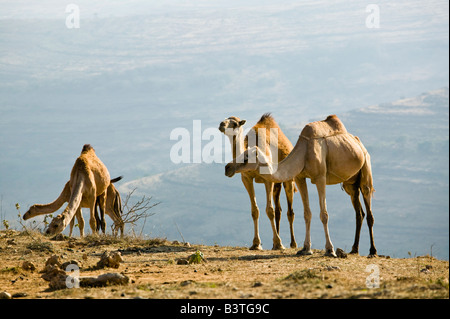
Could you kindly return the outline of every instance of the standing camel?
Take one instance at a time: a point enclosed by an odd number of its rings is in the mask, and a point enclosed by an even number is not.
[[[96,200],[98,196],[99,207],[105,213],[107,189],[110,183],[110,176],[106,167],[96,155],[95,151],[91,145],[87,144],[83,146],[81,154],[76,160],[71,172],[71,176],[69,181],[71,193],[69,203],[65,210],[51,221],[46,232],[49,235],[55,235],[61,233],[69,223],[80,208],[81,202],[83,198],[90,210],[90,218],[89,223],[93,234],[97,233],[97,225],[95,215]]]
[[[113,221],[116,227],[120,229],[121,235],[123,235],[123,228],[124,224],[122,218],[121,199],[119,193],[112,183],[114,183],[122,179],[121,175],[120,177],[111,180],[107,190],[106,205],[106,214],[108,214]],[[58,210],[65,202],[69,202],[71,194],[70,182],[68,181],[57,199],[49,204],[36,204],[31,206],[23,216],[23,219],[26,220],[38,216],[52,213]],[[80,235],[82,238],[84,235],[84,220],[81,211],[81,207],[89,207],[89,203],[83,197],[75,216],[78,220]],[[98,216],[97,211],[95,215],[97,223],[97,231],[99,230],[100,226],[104,224]],[[70,223],[70,228],[69,237],[73,236],[72,235],[74,223],[74,219],[72,219]],[[101,228],[105,233],[105,225]],[[98,200],[95,207],[99,206]]]
[[[374,244],[373,229],[374,220],[371,208],[371,199],[374,191],[371,167],[370,156],[358,137],[349,134],[343,124],[336,115],[329,115],[326,120],[310,123],[303,129],[295,146],[291,153],[275,167],[268,156],[257,147],[250,148],[243,153],[234,161],[227,164],[225,170],[226,176],[232,177],[235,173],[250,172],[265,167],[268,173],[260,175],[268,181],[279,182],[294,179],[300,191],[304,207],[304,215],[306,227],[305,242],[302,250],[298,254],[312,254],[311,247],[310,230],[311,214],[309,203],[306,178],[310,178],[312,183],[316,185],[318,191],[320,207],[320,218],[323,224],[326,241],[326,255],[336,256],[330,237],[328,229],[328,215],[326,203],[326,185],[342,183],[345,191],[349,194],[356,213],[356,226],[355,239],[351,253],[358,253],[360,232],[364,214],[359,198],[360,191],[362,193],[367,213],[367,222],[369,230],[370,244],[370,256],[375,256],[377,252]]]
[[[242,153],[248,148],[249,138],[249,134],[254,134],[256,141],[264,136],[258,136],[258,130],[265,130],[265,143],[267,152],[271,155],[270,145],[275,145],[270,140],[271,135],[269,130],[276,129],[278,133],[277,149],[278,153],[278,159],[282,160],[290,153],[293,147],[291,143],[283,133],[274,119],[269,113],[265,113],[244,139],[243,126],[247,120],[241,120],[237,117],[230,117],[221,122],[218,129],[229,138],[232,149],[233,159]],[[271,223],[273,234],[273,249],[284,249],[279,233],[281,214],[280,196],[281,190],[281,183],[273,183],[262,178],[258,171],[250,171],[241,173],[241,178],[250,198],[251,206],[251,211],[254,224],[254,238],[251,250],[262,250],[261,241],[259,235],[259,227],[258,223],[259,215],[259,210],[256,200],[253,182],[260,183],[264,183],[266,191],[266,213]],[[293,223],[295,215],[292,206],[295,187],[292,179],[283,182],[286,194],[288,210],[287,215],[289,221],[291,238],[290,247],[295,249],[297,245],[295,239]],[[275,205],[275,211],[272,204],[272,195]]]

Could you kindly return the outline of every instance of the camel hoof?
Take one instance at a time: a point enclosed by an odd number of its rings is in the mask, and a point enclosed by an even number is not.
[[[297,244],[295,241],[290,243],[290,248],[295,248],[293,249],[297,248]]]
[[[335,249],[330,249],[326,251],[325,256],[336,258],[337,258],[337,256],[334,250]]]
[[[262,246],[260,245],[262,244],[256,244],[252,245],[249,249],[250,250],[263,250]]]
[[[272,250],[285,250],[285,247],[281,244],[274,245],[276,244],[274,244],[272,248]]]
[[[304,248],[300,250],[297,253],[297,255],[304,256],[308,255],[312,255],[313,253],[311,249],[306,249]]]
[[[375,253],[376,254],[370,254],[366,257],[369,258],[375,258],[379,256]]]

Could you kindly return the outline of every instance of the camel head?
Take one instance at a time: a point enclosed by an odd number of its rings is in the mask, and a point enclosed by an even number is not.
[[[223,133],[228,136],[236,136],[242,133],[243,126],[246,122],[246,120],[241,120],[237,117],[232,116],[222,121],[219,125],[219,130]]]
[[[25,220],[27,220],[35,216],[36,214],[36,209],[35,205],[32,205],[23,216],[22,218]]]
[[[53,219],[50,223],[46,231],[46,234],[49,235],[56,235],[60,233],[64,230],[67,225],[65,224],[64,217],[60,214],[53,218]]]
[[[249,148],[226,165],[225,170],[225,176],[231,177],[238,173],[252,171],[258,171],[258,173],[262,173],[260,170],[264,168],[269,170],[264,172],[266,174],[271,174],[271,164],[268,156],[261,151],[257,146],[254,146]]]

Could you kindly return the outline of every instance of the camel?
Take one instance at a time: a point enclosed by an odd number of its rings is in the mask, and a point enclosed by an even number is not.
[[[244,139],[243,126],[247,121],[233,116],[226,119],[220,123],[219,130],[229,138],[232,149],[233,158],[242,153],[248,148],[249,138],[249,134],[255,134],[257,140],[264,137],[258,135],[258,129],[265,129],[265,144],[268,152],[270,153],[269,144],[277,146],[279,160],[284,159],[291,151],[293,147],[291,143],[284,134],[270,113],[265,113]],[[256,200],[253,182],[260,183],[264,183],[266,192],[266,213],[270,221],[273,233],[273,245],[272,249],[284,249],[279,233],[281,214],[280,196],[281,190],[281,183],[273,183],[262,178],[258,171],[249,171],[241,173],[241,178],[250,198],[251,206],[251,210],[254,226],[254,236],[251,250],[261,250],[262,248],[259,233],[259,209]],[[295,217],[292,205],[295,188],[293,180],[287,180],[283,182],[286,195],[288,208],[287,215],[289,221],[291,238],[290,247],[297,248],[297,244],[295,239],[293,223]],[[270,143],[270,129],[277,129],[278,133],[278,144]],[[272,204],[272,195],[275,205],[275,211]]]
[[[360,232],[364,214],[359,198],[361,191],[366,209],[370,241],[370,256],[376,256],[377,252],[374,244],[373,233],[374,219],[371,208],[371,199],[374,191],[371,167],[370,156],[359,138],[348,133],[345,127],[336,115],[330,115],[323,121],[312,122],[304,127],[292,152],[282,161],[276,167],[267,155],[257,147],[250,148],[243,153],[234,161],[227,164],[225,170],[225,175],[231,177],[236,173],[251,172],[265,167],[269,173],[260,175],[265,179],[272,182],[281,182],[294,179],[300,191],[304,208],[304,216],[306,227],[305,242],[302,250],[297,253],[303,255],[312,255],[310,233],[311,211],[310,211],[306,179],[309,178],[316,186],[318,191],[320,207],[320,218],[323,224],[326,242],[326,255],[335,257],[334,247],[331,241],[328,229],[328,215],[326,203],[326,185],[342,183],[342,187],[350,196],[356,215],[356,227],[355,238],[351,253],[358,254]]]
[[[122,215],[121,198],[119,193],[113,184],[114,183],[121,180],[122,176],[110,180],[110,184],[107,189],[106,206],[106,213],[113,221],[115,225],[113,232],[115,235],[119,229],[122,237],[124,225],[121,215]],[[65,185],[62,192],[56,200],[51,203],[42,205],[38,204],[32,205],[22,218],[25,220],[38,216],[52,213],[58,210],[65,202],[69,202],[71,194],[70,184],[69,180]],[[80,237],[84,237],[84,220],[81,211],[82,207],[88,208],[89,206],[87,202],[83,196],[80,206],[75,215],[78,221],[80,233]],[[97,208],[95,216],[97,223],[97,232],[99,229],[101,224],[105,223],[98,217]],[[74,224],[74,219],[72,219],[70,223],[70,228],[69,237],[73,236],[72,235]],[[96,209],[99,205],[98,201],[96,203]],[[105,233],[105,227],[102,227],[103,232]]]
[[[86,205],[90,210],[90,218],[89,223],[93,234],[97,234],[97,223],[95,217],[95,209],[97,197],[101,212],[105,212],[107,189],[110,184],[110,176],[106,167],[96,155],[93,147],[89,144],[85,144],[80,155],[77,159],[72,169],[69,182],[71,193],[68,205],[62,213],[53,218],[46,231],[47,235],[55,235],[61,233],[73,218],[79,209],[82,199],[84,198]]]

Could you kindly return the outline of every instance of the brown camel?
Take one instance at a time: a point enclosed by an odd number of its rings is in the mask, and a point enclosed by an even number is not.
[[[110,183],[110,176],[106,167],[96,155],[95,151],[91,145],[87,144],[83,146],[81,154],[77,159],[72,169],[69,183],[71,192],[69,203],[65,210],[54,218],[49,225],[46,232],[49,235],[55,235],[61,233],[73,218],[79,209],[83,197],[90,210],[90,218],[89,223],[93,234],[97,233],[97,225],[95,217],[95,211],[97,196],[100,208],[105,213],[107,189]]]
[[[328,214],[326,204],[326,185],[342,183],[343,189],[350,195],[356,214],[356,228],[355,239],[351,253],[358,253],[360,232],[364,214],[359,198],[360,191],[362,193],[367,213],[367,223],[369,228],[370,246],[370,256],[375,256],[377,252],[374,244],[373,233],[374,220],[371,208],[371,199],[374,191],[371,167],[370,156],[358,137],[349,134],[343,124],[336,115],[329,115],[326,120],[311,123],[305,126],[292,152],[282,161],[276,167],[267,155],[257,147],[250,148],[234,161],[227,164],[224,173],[231,178],[236,173],[254,171],[264,167],[268,173],[260,175],[271,182],[281,182],[294,178],[300,191],[304,207],[304,215],[306,227],[306,233],[303,249],[297,253],[302,254],[312,254],[311,248],[310,229],[311,214],[309,203],[306,178],[310,178],[312,183],[317,185],[320,205],[320,218],[323,224],[326,240],[326,255],[336,256],[328,231]]]
[[[119,228],[122,236],[124,224],[122,218],[121,198],[119,193],[113,184],[114,183],[122,179],[121,175],[120,177],[111,180],[107,189],[106,206],[106,213],[113,220],[115,227],[113,231],[114,235]],[[23,219],[26,220],[38,216],[52,213],[58,210],[65,202],[69,202],[71,194],[70,182],[68,181],[57,199],[51,203],[42,205],[43,204],[36,204],[31,206],[27,212],[23,215]],[[83,196],[80,206],[75,215],[78,221],[81,238],[84,236],[84,220],[81,211],[82,207],[88,208],[89,206],[87,202]],[[99,229],[100,225],[105,223],[98,217],[97,208],[99,206],[99,202],[97,200],[95,217],[97,222],[97,232]],[[72,219],[70,223],[70,229],[69,236],[71,238],[74,224],[74,219]],[[105,227],[102,227],[103,232],[105,233]]]
[[[249,142],[249,137],[253,135],[254,139],[250,144],[255,144],[256,141],[265,145],[268,154],[278,151],[278,160],[284,159],[291,151],[293,147],[291,143],[284,134],[272,116],[268,113],[265,113],[244,139],[243,126],[247,120],[241,120],[237,117],[229,117],[220,123],[219,130],[229,137],[232,150],[233,158],[242,153],[248,148]],[[266,213],[271,223],[273,234],[273,249],[284,249],[279,233],[281,214],[280,196],[281,190],[281,183],[273,183],[262,178],[258,171],[249,171],[241,173],[241,178],[250,198],[251,206],[251,211],[254,224],[254,239],[250,250],[258,250],[262,249],[261,242],[259,235],[259,227],[258,223],[259,215],[259,210],[256,200],[253,182],[260,183],[264,183],[266,191]],[[286,195],[288,208],[287,215],[289,221],[291,238],[290,247],[295,249],[297,246],[295,239],[293,221],[294,223],[294,213],[292,205],[295,188],[293,180],[283,181]],[[274,143],[270,141],[270,129],[276,129],[278,136],[278,140]],[[259,131],[265,134],[265,141],[261,141],[264,137],[259,135]],[[272,195],[275,205],[275,211],[272,204]],[[271,146],[278,148],[270,151]]]

